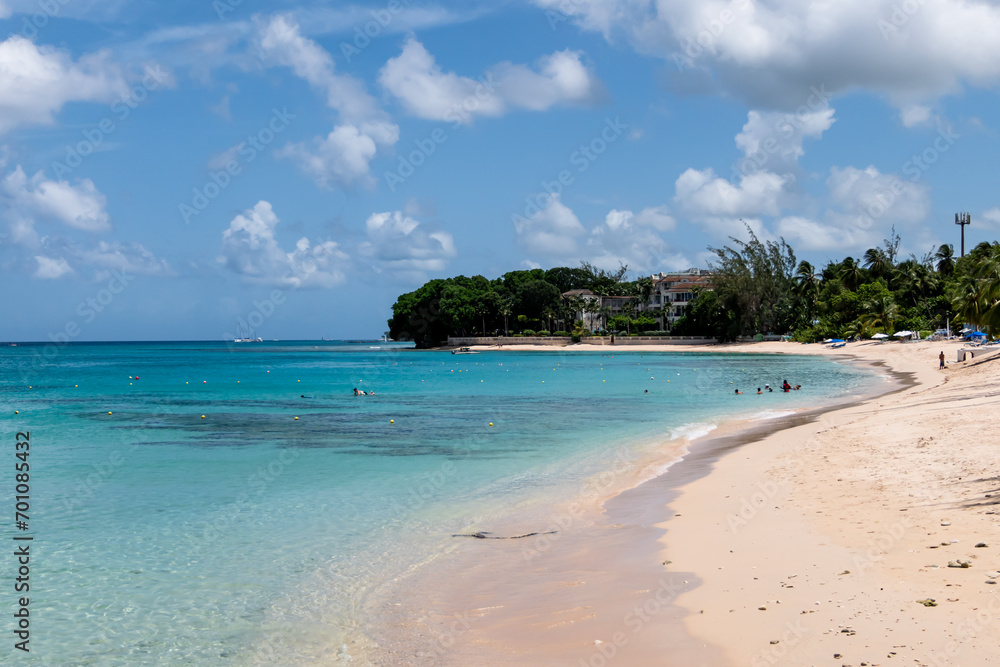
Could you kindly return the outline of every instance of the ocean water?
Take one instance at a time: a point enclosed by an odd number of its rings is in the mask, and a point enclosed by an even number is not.
[[[0,348],[0,408],[3,426],[0,489],[6,537],[33,535],[30,589],[31,654],[13,653],[11,633],[0,651],[0,664],[50,665],[269,664],[347,664],[364,641],[362,606],[373,586],[419,566],[448,543],[453,532],[484,529],[511,508],[561,497],[604,469],[610,457],[637,462],[663,441],[700,435],[727,418],[765,419],[865,392],[884,380],[870,369],[813,357],[695,353],[569,352],[450,354],[375,342],[230,343],[42,344]],[[17,531],[13,522],[15,433],[31,432],[29,531]],[[756,394],[756,387],[783,381],[804,385],[800,392]],[[13,577],[13,557],[0,557],[2,576]],[[2,603],[12,609],[16,595],[6,586]],[[375,393],[355,397],[354,387]]]

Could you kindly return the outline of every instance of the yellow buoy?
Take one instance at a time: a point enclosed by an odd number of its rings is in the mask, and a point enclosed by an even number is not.
[[[107,411],[109,412],[106,414],[111,415],[112,415],[112,412],[111,411]]]
[[[78,385],[75,385],[73,386],[78,388]]]
[[[394,424],[394,420],[390,419],[390,423],[393,424]]]
[[[295,415],[294,420],[298,420],[299,418],[300,417],[296,416]]]
[[[205,419],[205,415],[201,415],[201,419]]]
[[[494,423],[493,425],[493,422],[490,422],[489,425],[491,427],[493,427]]]
[[[19,414],[19,411],[15,410],[15,413],[16,415]]]

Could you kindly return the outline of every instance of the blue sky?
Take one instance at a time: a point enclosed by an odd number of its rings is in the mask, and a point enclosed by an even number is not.
[[[763,238],[785,237],[801,258],[819,264],[878,245],[895,225],[905,252],[920,256],[943,242],[958,244],[954,213],[971,212],[966,245],[997,238],[1000,198],[995,187],[1000,73],[1000,6],[967,0],[801,2],[790,0],[530,0],[503,2],[339,2],[0,0],[0,266],[5,288],[0,340],[142,340],[227,338],[247,318],[264,339],[379,337],[395,297],[429,278],[591,262],[612,269],[625,262],[635,275],[707,265],[707,247],[744,234],[741,218]]]

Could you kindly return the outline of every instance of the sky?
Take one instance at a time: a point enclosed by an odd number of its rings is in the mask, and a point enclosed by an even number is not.
[[[747,224],[762,240],[784,238],[801,258],[820,266],[878,245],[896,228],[904,255],[922,256],[942,243],[960,244],[955,213],[970,212],[965,247],[998,238],[1000,207],[995,156],[1000,155],[1000,4],[994,0],[575,0],[311,2],[236,0],[0,0],[0,274],[4,283],[0,341],[230,340],[242,320],[264,339],[380,338],[396,297],[432,278],[480,274],[492,279],[510,270],[590,263],[612,270],[625,263],[632,277],[707,265],[714,248],[746,236]]]

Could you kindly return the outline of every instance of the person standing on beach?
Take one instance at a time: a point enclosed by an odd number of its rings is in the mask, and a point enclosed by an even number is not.
[[[945,356],[943,351],[941,351],[939,355],[939,368],[941,368],[945,367]]]

